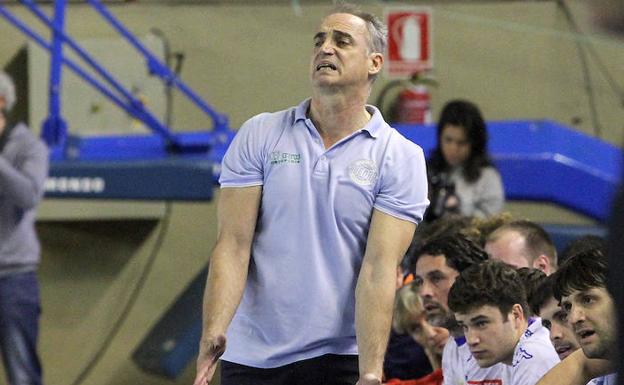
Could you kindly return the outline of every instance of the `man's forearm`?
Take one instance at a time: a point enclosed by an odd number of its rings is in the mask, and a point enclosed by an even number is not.
[[[356,292],[356,331],[358,344],[360,376],[366,373],[373,373],[381,379],[383,372],[383,362],[390,331],[395,291],[395,284],[396,266],[390,266],[382,269],[378,267],[374,268],[365,263],[362,267],[358,281]]]
[[[582,350],[580,349],[571,354],[545,374],[536,385],[558,385],[562,384],[573,385],[585,385],[593,378],[608,374],[612,369],[611,365],[608,360],[589,359],[585,356]]]
[[[213,337],[224,334],[228,327],[241,300],[245,285],[247,275],[249,260],[248,256],[233,255],[231,252],[224,250],[226,248],[217,244],[210,261],[207,283],[204,295],[203,312],[203,334],[202,339]]]

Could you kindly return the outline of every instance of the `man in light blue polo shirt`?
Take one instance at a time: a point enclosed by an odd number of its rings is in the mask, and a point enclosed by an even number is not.
[[[382,69],[386,27],[375,17],[349,6],[342,6],[325,18],[314,36],[310,72],[313,97],[286,111],[256,115],[242,126],[223,160],[218,213],[218,240],[212,254],[204,301],[204,323],[195,385],[210,383],[218,359],[222,354],[221,385],[308,384],[381,384],[383,358],[391,325],[396,269],[428,204],[425,164],[422,149],[388,126],[377,109],[366,104],[375,78]]]

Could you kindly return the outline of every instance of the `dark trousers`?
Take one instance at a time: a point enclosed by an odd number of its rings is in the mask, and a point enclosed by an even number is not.
[[[282,367],[265,369],[246,366],[225,361],[221,361],[221,385],[355,385],[359,377],[358,358],[354,355],[339,355],[329,354],[315,358],[296,362]]]
[[[41,367],[36,350],[40,310],[39,297],[39,288],[35,271],[0,277],[0,348],[6,372],[9,378],[8,382],[13,385],[41,385]]]

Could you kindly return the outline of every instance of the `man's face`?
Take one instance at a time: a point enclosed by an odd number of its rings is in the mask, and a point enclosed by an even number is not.
[[[498,308],[490,305],[484,305],[473,309],[465,313],[455,313],[455,318],[464,331],[466,341],[473,356],[480,367],[489,367],[500,362],[511,365],[515,348],[523,331],[521,328],[522,323],[517,320],[511,312],[504,317]]]
[[[440,326],[435,326],[427,321],[426,313],[422,312],[421,313],[413,315],[407,331],[417,343],[435,353],[441,356],[445,345],[449,337],[449,330]]]
[[[450,289],[459,273],[458,271],[448,266],[444,255],[432,255],[424,254],[419,257],[416,264],[415,279],[420,285],[420,294],[428,319],[440,324],[453,317],[448,308],[448,294]]]
[[[505,231],[494,241],[488,241],[485,245],[485,250],[489,255],[491,259],[502,261],[516,268],[526,267],[530,267],[529,259],[526,254],[525,245],[525,240],[523,236],[517,232],[513,231]]]
[[[550,339],[560,359],[562,360],[580,347],[568,322],[567,314],[559,305],[555,298],[551,297],[540,309],[540,316],[542,319],[542,324],[550,330]]]
[[[613,301],[606,289],[601,287],[594,287],[587,290],[580,291],[576,290],[561,299],[562,306],[567,313],[569,321],[575,336],[585,355],[589,358],[598,358],[607,359],[613,355],[615,343],[616,331]]]
[[[374,63],[373,58],[381,55],[369,52],[369,35],[365,21],[351,14],[338,13],[330,15],[324,19],[313,39],[314,47],[310,68],[310,75],[313,86],[321,88],[354,85],[369,86],[369,71]]]

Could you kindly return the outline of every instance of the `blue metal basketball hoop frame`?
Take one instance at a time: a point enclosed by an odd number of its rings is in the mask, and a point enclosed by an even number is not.
[[[22,4],[40,21],[51,30],[52,38],[50,43],[7,9],[5,5],[0,4],[0,15],[25,35],[50,53],[49,110],[40,134],[51,149],[51,173],[46,188],[48,196],[129,199],[161,199],[202,200],[211,198],[215,172],[223,154],[234,134],[229,127],[228,118],[214,109],[176,75],[171,69],[152,53],[98,0],[85,0],[89,5],[144,57],[150,74],[159,78],[169,87],[175,87],[212,120],[212,130],[204,130],[191,133],[177,133],[157,118],[153,112],[65,32],[65,21],[68,4],[67,0],[55,0],[53,18],[48,17],[33,0],[20,0]],[[143,136],[77,137],[68,134],[68,126],[61,111],[62,66],[68,68],[112,102],[131,116],[142,122],[151,130],[152,134]],[[62,53],[65,46],[73,50],[103,81],[91,75],[80,65]],[[153,177],[163,189],[155,188]]]

